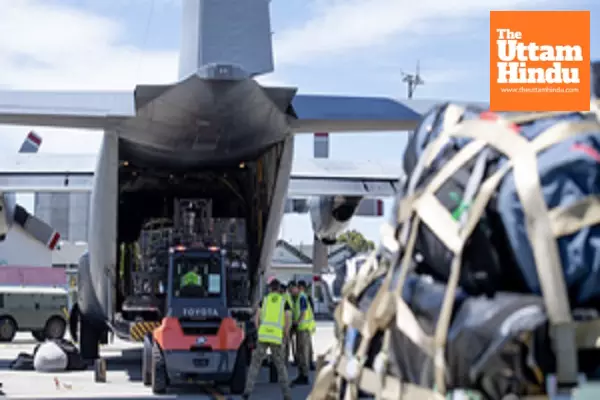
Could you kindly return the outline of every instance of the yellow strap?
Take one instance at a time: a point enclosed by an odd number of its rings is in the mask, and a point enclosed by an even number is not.
[[[452,104],[449,104],[444,111],[444,117],[442,121],[442,125],[441,130],[437,138],[436,138],[427,145],[422,154],[426,166],[429,167],[434,159],[438,156],[443,147],[447,144],[449,140],[448,131],[456,126],[464,112],[464,108],[460,106]]]
[[[451,265],[451,272],[448,281],[440,314],[434,335],[435,351],[434,359],[436,386],[441,393],[445,393],[445,365],[444,352],[447,338],[447,334],[451,318],[460,272],[462,261],[462,246],[461,247],[461,252],[456,253]],[[493,195],[504,174],[510,169],[506,166],[498,171],[483,183],[468,212],[467,222],[460,233],[462,245],[466,241],[481,218],[486,206]]]
[[[547,118],[563,115],[567,115],[573,112],[566,112],[560,111],[558,112],[536,112],[504,116],[501,118],[519,125],[528,123]]]
[[[421,387],[413,384],[402,382],[398,377],[387,375],[384,379],[383,389],[380,398],[387,400],[399,400],[403,399],[412,400],[442,400],[446,398],[442,395],[435,392],[430,389]],[[362,390],[374,396],[379,391],[380,387],[379,379],[376,373],[370,368],[365,367],[363,370],[357,385]],[[339,375],[348,379],[347,372],[347,368],[349,360],[344,356],[342,356],[336,370]]]
[[[530,148],[528,140],[517,133],[504,123],[494,121],[482,120],[467,120],[447,133],[451,137],[461,137],[474,139],[475,141],[480,140],[493,147],[498,151],[502,153],[512,160],[522,152]]]
[[[434,343],[433,338],[425,333],[411,310],[401,297],[396,297],[396,326],[403,334],[428,355],[433,358],[434,356]]]
[[[478,124],[485,121],[466,121],[462,130],[456,130],[450,133],[459,136],[483,139],[510,158],[513,165],[516,189],[526,217],[525,222],[527,234],[532,248],[537,271],[546,307],[553,327],[555,350],[557,354],[557,381],[564,383],[577,381],[577,359],[574,330],[571,325],[571,316],[568,298],[556,241],[551,235],[551,226],[545,201],[541,189],[538,172],[536,148],[520,136],[499,124],[490,124],[484,139],[478,133],[483,127]],[[568,124],[560,124],[565,135],[572,134]],[[554,136],[561,137],[560,128],[554,128]]]
[[[564,140],[584,134],[588,134],[591,132],[596,132],[600,129],[600,125],[595,121],[563,121],[556,124],[540,134],[531,142],[535,149],[536,153]]]
[[[442,168],[438,171],[427,186],[426,191],[429,193],[436,193],[440,187],[471,159],[477,155],[484,148],[486,143],[478,140],[474,140],[465,146],[455,155],[451,159],[446,161]]]
[[[379,385],[378,389],[375,395],[375,400],[383,400],[383,394],[385,390],[386,379],[384,379],[388,376],[389,362],[389,356],[388,354],[390,349],[391,335],[391,329],[387,329],[384,334],[381,347],[378,353],[375,357],[373,361],[373,369],[377,376],[377,381]]]
[[[558,296],[558,301],[553,301],[552,307],[547,310],[556,318],[552,318],[555,322],[570,321],[570,312],[561,268],[555,241],[548,235],[550,228],[545,201],[542,196],[538,174],[537,159],[534,149],[524,138],[516,134],[506,126],[486,121],[467,121],[460,125],[465,129],[455,130],[448,134],[458,136],[484,140],[510,158],[513,165],[516,187],[527,218],[526,224],[529,238],[532,246],[542,285],[546,298]],[[555,275],[555,278],[544,278],[544,276]],[[484,138],[481,134],[482,130],[486,133]]]
[[[465,108],[459,105],[451,103],[447,105],[444,111],[442,123],[442,130],[445,130],[455,125],[459,122],[465,111]]]
[[[335,366],[332,362],[324,366],[318,373],[316,377],[315,382],[313,386],[310,394],[307,399],[312,400],[320,400],[327,399],[330,392],[335,381]]]
[[[539,179],[536,153],[532,149],[528,152],[524,152],[517,158],[512,160],[513,165],[515,185],[525,216],[525,228],[532,248],[540,283],[550,318],[553,323],[571,323],[571,314],[556,240],[551,235],[552,231],[547,208]]]
[[[452,218],[450,214],[433,194],[425,193],[421,197],[417,202],[416,211],[421,219],[442,242],[448,249],[454,253],[459,252],[462,245],[458,233],[458,224]]]
[[[352,290],[354,297],[358,297],[374,280],[381,276],[379,267],[376,256],[377,256],[376,251],[372,251],[365,263],[362,265],[356,273],[356,281]]]
[[[552,232],[555,237],[560,237],[570,235],[577,232],[586,227],[590,227],[600,223],[600,195],[590,195],[569,206],[561,207],[557,207],[549,211],[549,216],[552,228]]]
[[[417,190],[417,192],[410,194],[399,200],[399,203],[397,211],[396,221],[398,225],[404,224],[412,215],[412,210],[415,200],[419,198],[420,194]]]
[[[418,233],[418,229],[420,222],[419,214],[415,215],[411,224],[410,225],[410,230],[409,235],[405,244],[405,247],[400,264],[400,269],[394,292],[395,297],[402,297],[402,290],[410,269],[414,250]],[[392,275],[395,273],[395,265],[391,266],[389,274]]]
[[[381,329],[391,315],[396,314],[396,324],[403,333],[433,357],[433,339],[425,334],[411,311],[401,298],[401,291],[408,273],[421,213],[425,215],[432,225],[441,226],[436,233],[440,238],[454,236],[455,246],[447,246],[459,254],[454,260],[440,318],[436,328],[435,343],[437,348],[443,351],[459,273],[461,244],[475,227],[489,200],[503,177],[510,169],[515,159],[525,158],[532,155],[536,162],[535,152],[542,150],[561,140],[582,133],[598,130],[598,124],[590,125],[590,122],[557,124],[540,135],[531,144],[516,134],[504,124],[487,121],[469,121],[461,125],[461,130],[446,129],[425,149],[430,162],[452,135],[475,138],[450,161],[454,161],[452,168],[446,168],[444,180],[440,177],[442,170],[435,177],[440,185],[453,174],[452,169],[458,169],[488,143],[506,155],[510,159],[502,168],[484,182],[470,209],[466,226],[459,233],[457,229],[447,229],[443,226],[458,225],[452,220],[452,225],[433,221],[430,211],[424,211],[415,215],[414,210],[426,209],[419,202],[433,204],[430,198],[423,202],[421,193],[412,197],[398,211],[398,220],[404,222],[414,215],[410,230],[408,224],[403,224],[403,229],[410,233],[403,256],[394,305],[390,308],[389,287],[394,268],[390,268],[385,281],[372,303],[365,322],[364,315],[348,301],[339,307],[349,306],[342,317],[343,323],[354,327],[360,331],[363,335],[357,356],[363,360],[371,340],[377,329]],[[358,387],[383,399],[392,398],[385,395],[394,384],[385,379],[381,388],[382,382],[374,371],[361,365],[361,371],[357,381],[346,393],[347,399],[356,397]],[[590,326],[585,329],[578,326],[577,344],[588,346],[595,332]],[[440,389],[445,389],[444,369],[439,367],[439,358],[436,363],[436,383]],[[341,371],[346,368],[340,362],[337,369],[340,375],[350,379]],[[431,398],[432,392],[426,389],[417,388],[427,393],[426,398]],[[355,285],[353,292],[362,293],[366,285],[359,289]],[[573,212],[561,210],[560,214],[572,216]],[[537,164],[535,169],[531,169],[537,181]],[[398,398],[399,391],[393,391],[393,398]],[[464,151],[469,145],[473,149],[480,147],[476,150]],[[552,221],[564,219],[566,217],[553,217]],[[467,130],[462,129],[464,124],[470,125]],[[443,352],[440,360],[443,368]],[[464,155],[473,152],[469,158]],[[563,125],[569,129],[562,129]],[[381,268],[378,277],[382,274]]]
[[[388,290],[391,282],[392,274],[388,274],[370,305],[366,315],[366,319],[361,331],[361,341],[356,354],[360,361],[364,361],[371,340],[378,330],[386,327],[394,316],[395,308],[395,304],[392,300],[393,293]]]
[[[353,304],[347,299],[342,300],[342,309],[341,320],[344,326],[350,326],[360,331],[361,331],[363,326],[365,322],[365,317],[363,313]]]
[[[400,247],[399,243],[396,239],[396,230],[393,226],[386,222],[381,225],[380,232],[381,243],[390,253],[394,253],[399,251]]]

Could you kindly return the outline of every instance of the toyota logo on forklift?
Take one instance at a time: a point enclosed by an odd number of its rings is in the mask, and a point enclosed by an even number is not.
[[[196,344],[201,345],[205,344],[207,340],[207,338],[203,336],[202,337],[198,337],[196,340]]]

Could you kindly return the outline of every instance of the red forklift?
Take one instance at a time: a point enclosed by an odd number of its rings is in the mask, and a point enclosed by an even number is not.
[[[257,332],[251,317],[252,308],[232,308],[228,290],[235,286],[230,283],[231,275],[225,266],[226,251],[216,247],[192,247],[176,246],[169,249],[167,288],[164,317],[158,327],[143,338],[142,377],[144,385],[152,387],[153,394],[163,394],[171,386],[192,383],[208,382],[229,387],[232,394],[242,394],[246,383],[246,378],[252,350],[256,344]]]

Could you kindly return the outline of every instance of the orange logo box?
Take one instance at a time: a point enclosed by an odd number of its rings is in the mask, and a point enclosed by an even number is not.
[[[490,110],[498,111],[588,111],[590,107],[590,11],[490,11]]]

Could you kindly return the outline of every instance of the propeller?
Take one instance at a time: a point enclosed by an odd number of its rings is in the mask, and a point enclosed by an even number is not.
[[[60,239],[60,234],[56,231],[48,224],[37,217],[31,214],[24,208],[17,203],[15,193],[4,193],[0,192],[0,242],[4,241],[12,224],[16,224],[22,228],[26,233],[52,250],[56,248]],[[18,153],[37,153],[42,143],[42,137],[33,131],[30,131],[25,138]]]

